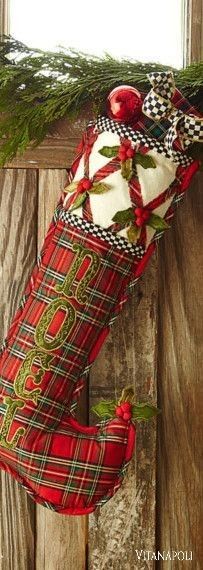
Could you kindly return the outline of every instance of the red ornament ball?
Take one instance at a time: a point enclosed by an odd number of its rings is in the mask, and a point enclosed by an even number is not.
[[[142,108],[142,98],[140,92],[135,88],[131,86],[125,85],[121,85],[112,90],[109,95],[107,99],[107,113],[110,118],[119,121],[130,123],[136,120],[141,112]]]

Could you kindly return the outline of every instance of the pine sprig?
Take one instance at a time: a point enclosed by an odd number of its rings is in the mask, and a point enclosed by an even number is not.
[[[143,63],[124,59],[118,60],[107,54],[103,57],[91,56],[75,50],[62,48],[56,52],[30,48],[22,43],[10,37],[4,37],[0,43],[0,112],[3,113],[0,123],[0,136],[6,139],[0,150],[0,166],[17,155],[17,151],[23,153],[29,144],[36,146],[43,140],[51,125],[58,119],[66,117],[72,120],[88,105],[92,105],[93,111],[102,112],[105,99],[110,90],[122,83],[126,83],[137,86],[143,91],[149,91],[150,85],[146,76],[149,72],[157,70],[168,70],[169,66],[152,63]],[[203,61],[182,70],[172,68],[177,86],[195,104],[199,101],[203,92]]]

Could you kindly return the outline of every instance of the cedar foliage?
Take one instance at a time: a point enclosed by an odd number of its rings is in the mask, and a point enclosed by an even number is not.
[[[0,122],[0,136],[6,139],[0,150],[0,166],[15,157],[17,152],[23,153],[28,146],[37,146],[44,138],[52,124],[58,119],[65,117],[72,121],[87,105],[92,105],[94,113],[102,112],[104,103],[109,91],[120,84],[128,84],[138,87],[144,92],[150,90],[150,84],[146,76],[151,71],[172,69],[177,87],[181,90],[198,109],[203,111],[203,62],[193,64],[184,69],[179,70],[155,63],[141,63],[137,61],[123,59],[119,60],[106,53],[104,57],[92,56],[75,50],[62,48],[58,52],[45,51],[29,47],[11,37],[4,36],[0,42],[0,110],[2,114]],[[197,153],[195,149],[203,145],[194,145],[193,154]]]

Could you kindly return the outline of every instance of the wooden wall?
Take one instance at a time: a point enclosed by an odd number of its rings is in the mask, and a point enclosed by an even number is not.
[[[80,402],[80,419],[88,422],[88,412],[93,402],[101,398],[118,396],[125,383],[133,382],[137,399],[148,399],[156,402],[158,391],[158,402],[163,414],[148,425],[139,425],[136,453],[122,487],[111,501],[90,517],[67,517],[55,514],[42,507],[34,505],[27,495],[9,476],[1,472],[0,489],[1,498],[0,513],[0,570],[86,570],[136,570],[160,568],[179,570],[181,562],[137,562],[136,550],[193,551],[193,562],[189,562],[192,570],[200,570],[203,553],[201,549],[200,420],[200,387],[202,356],[203,297],[202,292],[203,250],[202,225],[203,200],[202,189],[203,175],[198,173],[184,202],[178,211],[171,230],[160,242],[158,249],[145,274],[132,293],[131,299],[114,325],[111,333],[92,369],[86,392]],[[0,172],[0,275],[0,335],[4,337],[22,294],[25,283],[34,263],[65,179],[65,167],[70,165],[75,147],[84,125],[82,117],[72,125],[60,120],[38,150],[25,152],[24,157],[15,160]],[[191,4],[196,15],[197,0]]]
[[[2,474],[1,485],[1,551],[2,555],[0,566],[3,570],[24,570],[32,568],[50,570],[57,567],[63,570],[71,569],[75,559],[78,570],[86,568],[86,546],[88,542],[89,562],[87,568],[109,568],[108,563],[117,568],[123,568],[127,560],[127,568],[133,567],[134,547],[154,549],[155,541],[154,508],[155,504],[156,425],[153,421],[150,425],[140,427],[138,435],[137,454],[121,491],[99,512],[89,518],[89,530],[87,517],[66,517],[55,514],[39,506],[35,507],[27,496],[8,475]],[[4,301],[1,306],[1,331],[4,336],[21,295],[30,270],[36,257],[36,252],[40,247],[55,204],[63,186],[65,174],[64,169],[7,168],[0,172],[1,200],[1,260],[2,274],[0,298]],[[117,397],[126,383],[133,381],[138,399],[151,399],[156,402],[156,338],[157,304],[157,283],[156,260],[154,259],[144,280],[140,282],[123,314],[116,324],[91,373],[88,398],[90,406],[102,397]],[[106,558],[101,564],[104,548]],[[85,420],[86,408],[81,415]],[[127,513],[127,525],[124,533],[125,521]]]

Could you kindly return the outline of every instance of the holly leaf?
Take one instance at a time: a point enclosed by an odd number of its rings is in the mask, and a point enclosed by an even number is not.
[[[90,409],[95,413],[95,414],[101,418],[113,418],[115,415],[115,409],[116,405],[114,401],[103,401],[105,400],[101,401]]]
[[[156,168],[156,164],[154,160],[150,155],[146,154],[145,155],[139,152],[137,152],[134,157],[133,160],[133,166],[135,169],[137,164],[141,165],[144,169],[152,168]]]
[[[160,409],[148,403],[137,403],[134,405],[132,405],[132,420],[141,421],[147,421],[161,413]],[[90,409],[98,416],[103,419],[111,419],[116,416],[116,408],[118,404],[114,401],[106,401],[102,400],[97,404]]]
[[[121,163],[121,173],[122,177],[128,181],[132,178],[133,174],[133,163],[132,159],[129,158]]]
[[[78,180],[77,182],[72,181],[74,182],[72,182],[67,186],[64,188],[64,192],[74,192],[77,188],[78,184]]]
[[[117,156],[119,150],[119,146],[111,146],[113,147],[107,146],[103,146],[99,151],[99,153],[103,156],[108,157],[106,158],[111,158]]]
[[[134,215],[133,208],[132,207],[128,208],[128,209],[120,211],[117,212],[112,219],[115,222],[125,225],[129,222],[134,221],[135,217]]]
[[[102,194],[106,192],[111,189],[111,185],[101,182],[102,183],[98,182],[100,183],[93,183],[93,185],[91,189],[89,190],[89,194]]]
[[[151,215],[148,221],[147,220],[147,225],[148,225],[154,229],[157,230],[164,230],[169,228],[170,227],[166,221],[161,217],[157,215],[153,214],[151,214]]]
[[[128,239],[130,243],[135,243],[139,237],[141,232],[141,228],[136,227],[138,226],[132,225],[128,228],[127,233]]]
[[[80,194],[76,197],[76,198],[74,202],[74,203],[70,209],[70,211],[72,211],[76,209],[82,205],[85,201],[87,197],[87,192],[84,193]]]
[[[153,417],[158,415],[161,411],[160,409],[148,403],[136,403],[138,404],[132,406],[132,419],[136,420],[137,421],[143,420],[147,421],[151,419]]]

